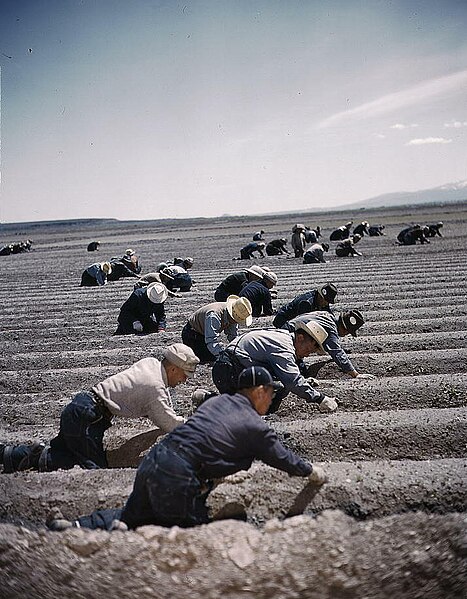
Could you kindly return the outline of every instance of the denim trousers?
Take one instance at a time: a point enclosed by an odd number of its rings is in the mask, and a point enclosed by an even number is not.
[[[7,472],[12,472],[24,470],[32,470],[51,471],[59,469],[72,469],[76,464],[85,469],[107,468],[107,461],[103,443],[104,432],[111,426],[111,418],[110,413],[95,402],[90,392],[80,392],[73,398],[72,402],[65,407],[61,414],[59,434],[50,443],[50,448],[42,453],[42,448],[38,448],[38,444],[22,444],[12,447],[8,452]]]
[[[48,470],[69,469],[76,465],[86,469],[108,468],[106,455],[103,444],[104,433],[111,425],[111,415],[106,409],[96,403],[91,392],[80,392],[73,399],[71,403],[66,406],[62,412],[60,422],[60,429],[58,435],[51,441],[48,459]]]
[[[127,524],[129,528],[133,529],[139,526],[151,524],[166,526],[188,527],[209,522],[206,500],[212,488],[212,482],[198,477],[195,467],[190,463],[189,458],[179,447],[174,447],[170,439],[165,439],[152,448],[138,468],[133,490],[121,514],[121,520]]]

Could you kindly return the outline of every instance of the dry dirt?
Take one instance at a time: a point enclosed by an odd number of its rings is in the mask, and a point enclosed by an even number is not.
[[[269,266],[279,275],[277,306],[316,284],[334,280],[339,289],[337,309],[360,308],[368,321],[357,339],[345,337],[344,344],[358,370],[377,374],[376,381],[351,381],[324,357],[314,358],[323,392],[340,397],[340,411],[326,416],[295,396],[288,396],[279,412],[267,418],[290,448],[325,467],[331,481],[318,492],[303,482],[260,464],[228,479],[214,490],[209,504],[218,518],[238,517],[246,512],[247,522],[228,519],[190,530],[147,527],[126,534],[74,530],[59,534],[47,531],[42,524],[51,506],[58,506],[70,519],[100,507],[121,506],[131,489],[136,461],[125,459],[123,449],[130,438],[151,428],[149,421],[116,420],[106,439],[115,468],[100,471],[0,474],[0,598],[177,597],[362,597],[466,597],[467,530],[465,513],[467,493],[466,426],[467,352],[466,245],[467,204],[337,213],[162,222],[51,224],[0,228],[0,245],[30,237],[34,242],[32,253],[2,257],[0,385],[0,442],[47,440],[57,432],[59,413],[74,393],[152,353],[159,357],[161,348],[177,340],[188,313],[211,300],[215,286],[228,274],[246,265],[231,260],[261,227],[269,238],[288,236],[293,222],[321,225],[325,235],[350,218],[385,224],[385,237],[366,238],[358,245],[363,257],[343,259],[330,252],[326,265],[306,265],[288,256],[256,261]],[[119,308],[133,288],[134,280],[124,279],[100,288],[78,288],[81,272],[89,263],[122,254],[127,247],[136,248],[146,273],[158,263],[178,255],[195,257],[193,291],[167,301],[168,332],[144,337],[113,337]],[[424,246],[399,247],[394,244],[397,233],[409,223],[444,221],[443,236]],[[176,408],[184,415],[190,414],[190,394],[195,386],[212,387],[209,367],[201,366],[195,380],[173,391]],[[99,252],[87,253],[86,245],[97,238],[102,244]],[[269,326],[272,318],[255,319],[253,326]]]

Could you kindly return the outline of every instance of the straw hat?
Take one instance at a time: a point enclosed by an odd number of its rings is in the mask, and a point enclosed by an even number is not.
[[[111,266],[110,262],[103,262],[102,264],[101,262],[101,267],[105,274],[111,274],[112,270],[112,266]]]
[[[230,295],[227,299],[227,309],[229,314],[233,319],[236,322],[241,325],[250,326],[252,323],[252,307],[250,302],[247,298],[243,297],[241,298],[235,295]]]
[[[148,285],[146,289],[148,298],[152,303],[157,304],[161,304],[167,299],[168,295],[168,291],[166,287],[161,282],[155,282]]]
[[[302,330],[314,339],[318,344],[321,352],[324,354],[326,353],[322,344],[324,343],[328,336],[328,334],[324,328],[318,323],[312,320],[308,321],[309,322],[297,321],[295,325],[296,329]]]

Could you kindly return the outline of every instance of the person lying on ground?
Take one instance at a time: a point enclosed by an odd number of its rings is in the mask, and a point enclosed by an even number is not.
[[[118,318],[118,328],[113,335],[146,334],[165,331],[167,326],[165,308],[164,303],[168,296],[168,290],[161,282],[154,282],[145,287],[135,289],[122,306]]]
[[[373,374],[360,373],[356,370],[348,356],[340,343],[340,338],[350,334],[354,337],[357,337],[357,331],[365,322],[363,316],[359,310],[351,310],[341,313],[337,318],[328,312],[324,311],[318,311],[302,314],[284,324],[283,328],[291,332],[296,330],[305,324],[312,322],[316,322],[326,331],[327,335],[325,340],[322,344],[325,353],[329,354],[332,359],[342,371],[353,378],[364,379],[371,379],[376,378]],[[299,364],[300,371],[306,376],[311,373],[302,360]],[[311,372],[315,371],[311,366]]]
[[[254,258],[254,253],[257,252],[260,258],[264,258],[265,256],[264,251],[266,244],[262,241],[258,242],[252,242],[243,247],[240,251],[240,260],[249,260]]]
[[[211,303],[200,308],[194,312],[182,330],[182,341],[193,350],[202,363],[212,363],[224,348],[221,338],[222,332],[226,335],[228,342],[232,341],[238,334],[239,325],[249,327],[252,322],[252,307],[248,299],[233,295],[228,297],[226,302],[219,302]]]
[[[298,368],[297,361],[322,350],[322,344],[328,334],[317,322],[301,323],[295,331],[291,333],[281,329],[255,329],[244,333],[235,339],[220,353],[213,366],[212,373],[213,382],[220,393],[235,393],[237,389],[237,379],[241,370],[250,366],[263,366],[269,371],[274,380],[278,381],[284,386],[277,394],[267,413],[273,413],[279,408],[282,401],[290,392],[310,403],[319,404],[320,410],[324,412],[334,412],[337,408],[336,398],[327,397],[313,388],[312,383],[304,378]]]
[[[280,308],[277,313],[273,321],[273,325],[277,328],[282,328],[286,322],[304,313],[316,311],[326,310],[332,313],[331,304],[335,303],[336,298],[338,291],[336,286],[333,283],[329,282],[321,286],[303,293],[297,296],[291,301]]]
[[[356,234],[348,239],[337,244],[335,252],[338,257],[361,256],[363,255],[355,249],[354,245],[361,240],[361,235]]]
[[[320,244],[318,243],[313,243],[307,250],[304,254],[303,259],[303,264],[325,263],[324,252],[329,252],[329,245],[325,243]]]
[[[107,262],[100,263],[95,263],[91,265],[82,273],[80,286],[102,286],[106,284],[110,274],[112,274],[113,270],[111,263]]]
[[[41,443],[25,444],[10,446],[0,445],[0,461],[3,465],[4,474],[24,470],[52,471],[59,469],[70,469],[77,465],[84,469],[96,469],[109,467],[103,443],[104,432],[112,426],[112,418],[117,415],[126,418],[148,418],[165,434],[184,422],[184,418],[176,414],[173,407],[169,389],[185,382],[194,372],[199,360],[190,348],[180,343],[175,343],[164,349],[162,362],[154,357],[143,358],[128,368],[108,378],[94,386],[88,391],[79,392],[61,413],[59,433],[47,446]]]
[[[277,283],[277,275],[271,271],[266,271],[261,281],[254,281],[243,287],[238,296],[248,299],[252,307],[252,313],[254,317],[269,316],[275,313],[273,312],[271,290]]]
[[[238,271],[226,277],[218,286],[214,294],[214,297],[217,302],[223,302],[227,300],[228,296],[232,295],[236,295],[238,296],[243,287],[252,281],[257,281],[262,280],[265,270],[257,265],[254,265],[244,270]]]
[[[111,530],[135,529],[147,525],[190,527],[211,522],[206,501],[215,484],[225,477],[250,468],[254,459],[292,475],[306,478],[312,485],[321,486],[328,481],[323,469],[304,460],[281,443],[275,432],[262,417],[267,413],[275,394],[276,385],[268,371],[260,366],[250,366],[240,372],[236,385],[237,392],[213,397],[200,406],[186,422],[178,427],[153,447],[138,468],[132,492],[123,509],[98,510],[75,521],[65,520],[59,511],[52,512],[47,523],[51,530],[59,531],[74,527]]]
[[[266,246],[266,254],[269,256],[273,256],[285,254],[289,254],[287,247],[287,238],[280,238],[270,241]]]

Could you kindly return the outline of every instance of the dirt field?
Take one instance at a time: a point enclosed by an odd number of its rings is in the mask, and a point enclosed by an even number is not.
[[[210,504],[216,517],[238,517],[246,512],[247,523],[229,519],[191,530],[145,527],[133,533],[112,533],[77,530],[51,534],[42,525],[51,506],[58,506],[71,519],[100,507],[121,505],[131,490],[136,462],[124,458],[123,446],[132,436],[150,429],[150,422],[116,420],[106,439],[114,468],[100,471],[0,474],[0,598],[178,597],[369,597],[465,597],[467,593],[467,524],[466,394],[467,384],[467,239],[467,204],[356,212],[192,220],[179,222],[110,222],[0,228],[0,245],[30,237],[34,242],[32,253],[2,257],[1,317],[0,442],[49,440],[57,431],[60,411],[73,395],[149,354],[160,356],[160,348],[180,339],[181,329],[191,311],[212,300],[215,287],[228,274],[246,265],[232,260],[257,229],[265,229],[267,240],[289,235],[294,221],[322,227],[326,242],[332,229],[350,218],[385,224],[385,237],[364,238],[358,247],[363,257],[337,258],[332,250],[325,265],[302,265],[301,260],[283,256],[254,261],[271,267],[279,276],[277,307],[315,285],[333,280],[340,289],[336,309],[360,308],[367,321],[358,338],[346,337],[343,342],[358,370],[378,375],[374,381],[355,381],[344,376],[326,357],[309,358],[321,365],[318,375],[323,392],[341,399],[338,412],[328,416],[291,394],[268,420],[289,447],[326,468],[331,481],[317,493],[303,482],[260,464],[229,479],[212,493]],[[122,254],[128,246],[137,249],[145,273],[161,262],[178,255],[195,257],[193,291],[167,301],[168,330],[160,335],[113,337],[119,308],[132,291],[134,280],[124,279],[99,288],[78,288],[81,272],[88,264]],[[397,232],[412,222],[430,223],[444,220],[443,238],[434,238],[428,246],[399,247],[394,244]],[[178,412],[190,414],[190,395],[195,386],[212,387],[209,367],[201,366],[195,379],[172,392]],[[86,245],[97,238],[102,244],[99,252],[87,253]],[[272,317],[254,319],[253,327],[270,326]]]

